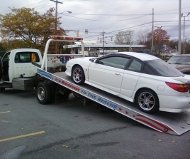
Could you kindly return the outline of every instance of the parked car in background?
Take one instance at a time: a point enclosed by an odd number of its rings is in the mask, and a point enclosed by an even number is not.
[[[96,58],[88,57],[72,59],[66,63],[66,74],[69,75],[76,84],[81,84],[86,83],[90,85],[120,97],[129,101],[137,104],[139,108],[145,112],[149,113],[153,113],[159,111],[176,112],[180,112],[187,109],[190,109],[190,90],[190,85],[189,80],[185,78],[183,74],[175,68],[170,65],[166,62],[154,56],[146,54],[131,52],[119,52],[116,54],[111,54]]]
[[[185,74],[186,74],[190,75],[190,54],[182,54],[180,55],[175,55],[169,58],[169,60],[167,62],[175,67],[180,71]]]

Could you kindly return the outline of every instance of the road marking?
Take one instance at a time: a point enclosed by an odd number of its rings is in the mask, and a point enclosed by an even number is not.
[[[10,111],[3,111],[5,112],[0,112],[0,114],[4,114],[12,112]]]
[[[5,120],[1,120],[2,123],[10,123],[10,121]]]
[[[44,131],[41,131],[37,132],[26,134],[16,136],[2,139],[0,139],[0,143],[3,142],[14,140],[24,138],[30,137],[43,134],[47,132]]]

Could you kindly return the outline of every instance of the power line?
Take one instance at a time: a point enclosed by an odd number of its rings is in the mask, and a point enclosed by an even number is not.
[[[133,17],[125,19],[119,20],[117,21],[125,21],[130,20],[139,19],[148,15],[140,15],[142,16]]]
[[[94,19],[81,18],[76,16],[70,15],[65,15],[63,16],[68,16],[74,18],[85,20],[94,21],[99,21]]]
[[[62,16],[66,16],[79,19],[93,21],[105,21],[102,19],[95,19],[81,18],[76,16],[70,15],[64,15]],[[139,15],[141,16],[126,18],[128,19],[115,20],[116,21],[122,21],[133,20],[141,18],[146,16],[148,15]]]
[[[114,16],[118,17],[116,16],[120,17],[133,16],[146,16],[150,15],[151,17],[152,13],[143,13],[129,14],[103,14],[99,13],[101,14],[91,13],[74,13],[77,15],[92,16]],[[156,15],[166,15],[170,14],[171,15],[178,14],[177,10],[169,10],[171,11],[164,12],[162,11],[161,13],[157,12]]]
[[[132,29],[138,27],[144,26],[153,23],[151,22],[148,22],[144,23],[136,25],[129,27],[124,28],[115,30],[108,32],[104,33],[107,34],[111,34],[116,32],[123,31],[128,29]],[[87,38],[91,38],[96,37],[101,35],[99,34],[103,33],[101,31],[99,32],[90,32],[88,33],[92,33],[96,35],[92,35],[85,37]],[[155,21],[155,23],[161,23],[159,22],[166,23],[171,23],[169,24],[174,23],[178,21]],[[171,25],[169,26],[175,26],[175,24]],[[162,25],[167,27],[169,25]]]
[[[151,22],[147,22],[145,23],[144,23],[137,25],[125,28],[117,30],[115,30],[107,33],[110,33],[108,34],[112,33],[122,31],[129,29],[130,29],[142,26],[153,23]]]
[[[91,13],[93,14],[83,13],[74,13],[77,15],[86,15],[88,16],[91,15],[89,16],[94,15],[98,16],[96,15],[103,16],[131,16],[144,15],[151,15],[151,13],[141,14],[95,14]]]
[[[129,29],[131,29],[137,27],[143,26],[149,24],[153,23],[151,22],[145,22],[147,23],[138,24],[140,25],[135,25],[133,26],[120,29],[111,31],[109,32],[104,33],[106,34],[111,34],[117,32],[123,31]],[[102,32],[99,32],[99,34],[87,36],[86,38],[96,37],[100,35]],[[89,33],[90,33],[90,32],[89,31]]]

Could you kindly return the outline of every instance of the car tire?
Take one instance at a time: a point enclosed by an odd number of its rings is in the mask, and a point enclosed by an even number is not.
[[[144,90],[140,90],[137,94],[136,97],[135,102],[141,110],[147,113],[151,113],[149,114],[155,113],[159,111],[159,100],[157,95],[154,91],[147,89],[142,89]]]
[[[80,85],[84,83],[85,79],[84,71],[83,71],[82,67],[77,65],[78,66],[74,66],[74,68],[72,70],[72,78],[73,82]]]
[[[53,102],[54,93],[54,89],[53,89],[51,84],[50,83],[42,82],[43,83],[39,83],[36,90],[36,94],[37,100],[38,100],[40,104],[45,104],[43,105],[48,104],[49,104]]]

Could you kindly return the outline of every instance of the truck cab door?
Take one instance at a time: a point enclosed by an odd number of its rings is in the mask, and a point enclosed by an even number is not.
[[[39,64],[40,60],[39,54],[37,52],[29,51],[25,50],[27,51],[19,51],[15,53],[15,56],[13,60],[14,66],[12,69],[12,74],[11,72],[12,76],[11,75],[10,80],[14,78],[27,77],[31,77],[35,75],[37,71],[36,72],[37,67],[32,64],[32,62],[37,62],[35,63]]]
[[[1,79],[4,81],[9,81],[9,62],[10,58],[9,60],[10,52],[9,52],[5,53],[6,54],[2,57],[1,62],[1,72],[0,70],[1,74]]]

